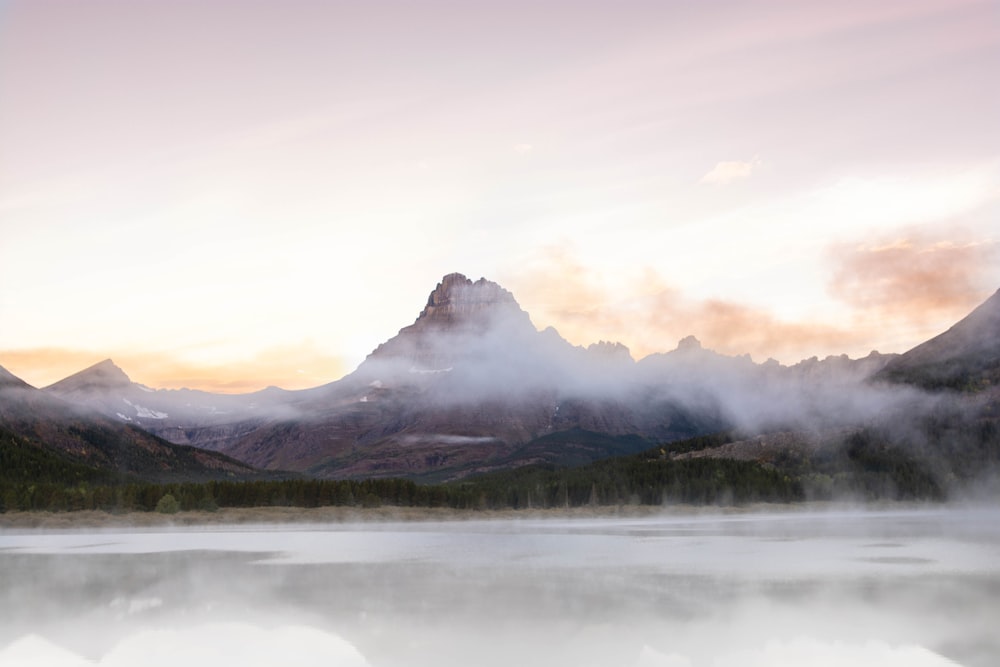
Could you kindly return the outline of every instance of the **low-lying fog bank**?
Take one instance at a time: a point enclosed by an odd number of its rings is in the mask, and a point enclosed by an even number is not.
[[[480,512],[463,521],[443,520],[452,513],[422,513],[420,522],[380,510],[376,522],[363,522],[295,510],[305,524],[265,524],[258,512],[256,525],[105,527],[95,530],[0,529],[0,665],[174,665],[178,664],[436,666],[463,665],[586,665],[617,667],[695,667],[835,665],[930,667],[995,665],[1000,654],[1000,510],[994,507],[890,506],[863,509],[813,505],[730,510],[714,508],[630,516],[585,516],[563,512],[485,520]]]
[[[256,524],[295,524],[406,521],[456,521],[558,517],[643,517],[676,512],[692,513],[728,511],[748,511],[770,505],[758,505],[728,509],[688,506],[669,508],[634,505],[609,507],[520,510],[464,510],[448,508],[404,507],[385,506],[374,508],[331,506],[314,508],[278,507],[223,508],[213,511],[189,511],[167,514],[152,512],[111,513],[100,511],[51,512],[41,511],[0,513],[0,530],[21,529],[63,530],[118,527],[214,526]]]
[[[88,510],[63,512],[43,511],[12,511],[0,514],[0,536],[6,531],[18,529],[59,530],[81,530],[107,528],[132,528],[216,526],[258,524],[303,524],[429,521],[467,521],[527,519],[612,518],[618,519],[672,516],[689,516],[823,512],[918,510],[976,507],[980,505],[893,501],[862,503],[812,501],[797,503],[755,503],[729,506],[680,504],[663,506],[637,505],[595,506],[556,508],[489,510],[384,506],[373,508],[330,506],[314,508],[280,507],[221,508],[215,511],[187,511],[170,514],[151,512],[134,512],[114,513]]]

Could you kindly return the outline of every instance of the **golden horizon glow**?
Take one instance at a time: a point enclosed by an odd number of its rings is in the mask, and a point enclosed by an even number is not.
[[[1000,87],[1000,37],[991,0],[925,0],[685,3],[437,2],[316,3],[305,0],[200,3],[45,0],[9,0],[0,9],[0,365],[34,385],[47,385],[108,356],[143,385],[228,391],[313,386],[339,378],[414,318],[440,276],[455,271],[496,281],[511,290],[539,328],[553,326],[575,345],[617,339],[638,355],[668,351],[689,334],[717,351],[791,363],[813,356],[904,351],[947,327],[1000,287]]]

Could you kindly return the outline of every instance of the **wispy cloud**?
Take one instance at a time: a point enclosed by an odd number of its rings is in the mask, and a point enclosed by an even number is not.
[[[517,298],[531,314],[537,326],[553,326],[573,344],[584,345],[603,339],[620,341],[628,346],[636,358],[673,349],[681,338],[693,334],[707,347],[726,354],[751,354],[758,362],[772,356],[784,362],[793,362],[811,356],[843,351],[862,342],[870,332],[854,332],[828,323],[784,320],[763,308],[724,299],[697,299],[685,295],[682,289],[665,281],[655,270],[647,269],[614,288],[608,286],[599,276],[563,249],[551,248],[543,261],[507,280]]]
[[[755,158],[750,161],[720,161],[698,181],[702,184],[719,185],[726,185],[738,181],[748,179],[761,164],[760,158]]]
[[[871,321],[903,320],[914,326],[926,326],[960,318],[983,300],[998,287],[990,282],[1000,259],[1000,242],[990,239],[978,239],[956,232],[933,236],[911,230],[896,238],[852,246],[842,245],[831,250],[835,268],[831,283],[831,292],[856,310],[861,318]]]
[[[901,352],[937,334],[964,316],[996,289],[996,266],[1000,265],[1000,241],[955,233],[948,237],[932,237],[913,230],[899,237],[836,246],[829,251],[827,289],[842,305],[841,309],[782,318],[764,302],[750,302],[724,297],[693,297],[688,286],[665,279],[659,270],[648,268],[625,277],[602,274],[565,249],[552,247],[523,271],[503,279],[540,328],[551,325],[574,344],[584,345],[603,339],[620,341],[628,346],[636,358],[672,349],[680,338],[693,334],[707,347],[726,354],[750,354],[759,362],[771,356],[787,364],[809,357],[845,353],[860,357],[874,349],[884,352]],[[781,305],[781,294],[774,293],[775,307]]]

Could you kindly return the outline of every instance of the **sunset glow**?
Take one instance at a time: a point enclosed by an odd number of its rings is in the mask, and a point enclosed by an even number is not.
[[[453,271],[496,281],[511,291],[539,329],[552,325],[573,344],[620,340],[638,357],[671,349],[687,334],[720,352],[791,363],[810,356],[904,351],[952,325],[1000,286],[1000,18],[990,0],[904,0],[885,2],[469,2],[220,2],[13,0],[0,3],[0,366],[41,387],[110,356],[138,383],[240,393],[267,387],[304,388],[336,380],[416,316],[439,278]]]

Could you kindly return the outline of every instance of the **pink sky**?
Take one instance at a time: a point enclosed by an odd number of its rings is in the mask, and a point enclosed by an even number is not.
[[[1000,16],[993,1],[807,2],[227,2],[14,0],[0,3],[0,365],[40,387],[110,355],[136,380],[154,386],[197,386],[225,391],[310,386],[334,380],[414,318],[440,276],[455,271],[496,280],[512,291],[538,327],[554,326],[574,344],[620,339],[638,356],[671,349],[689,333],[717,350],[790,363],[812,355],[903,351],[952,324],[1000,286]]]

